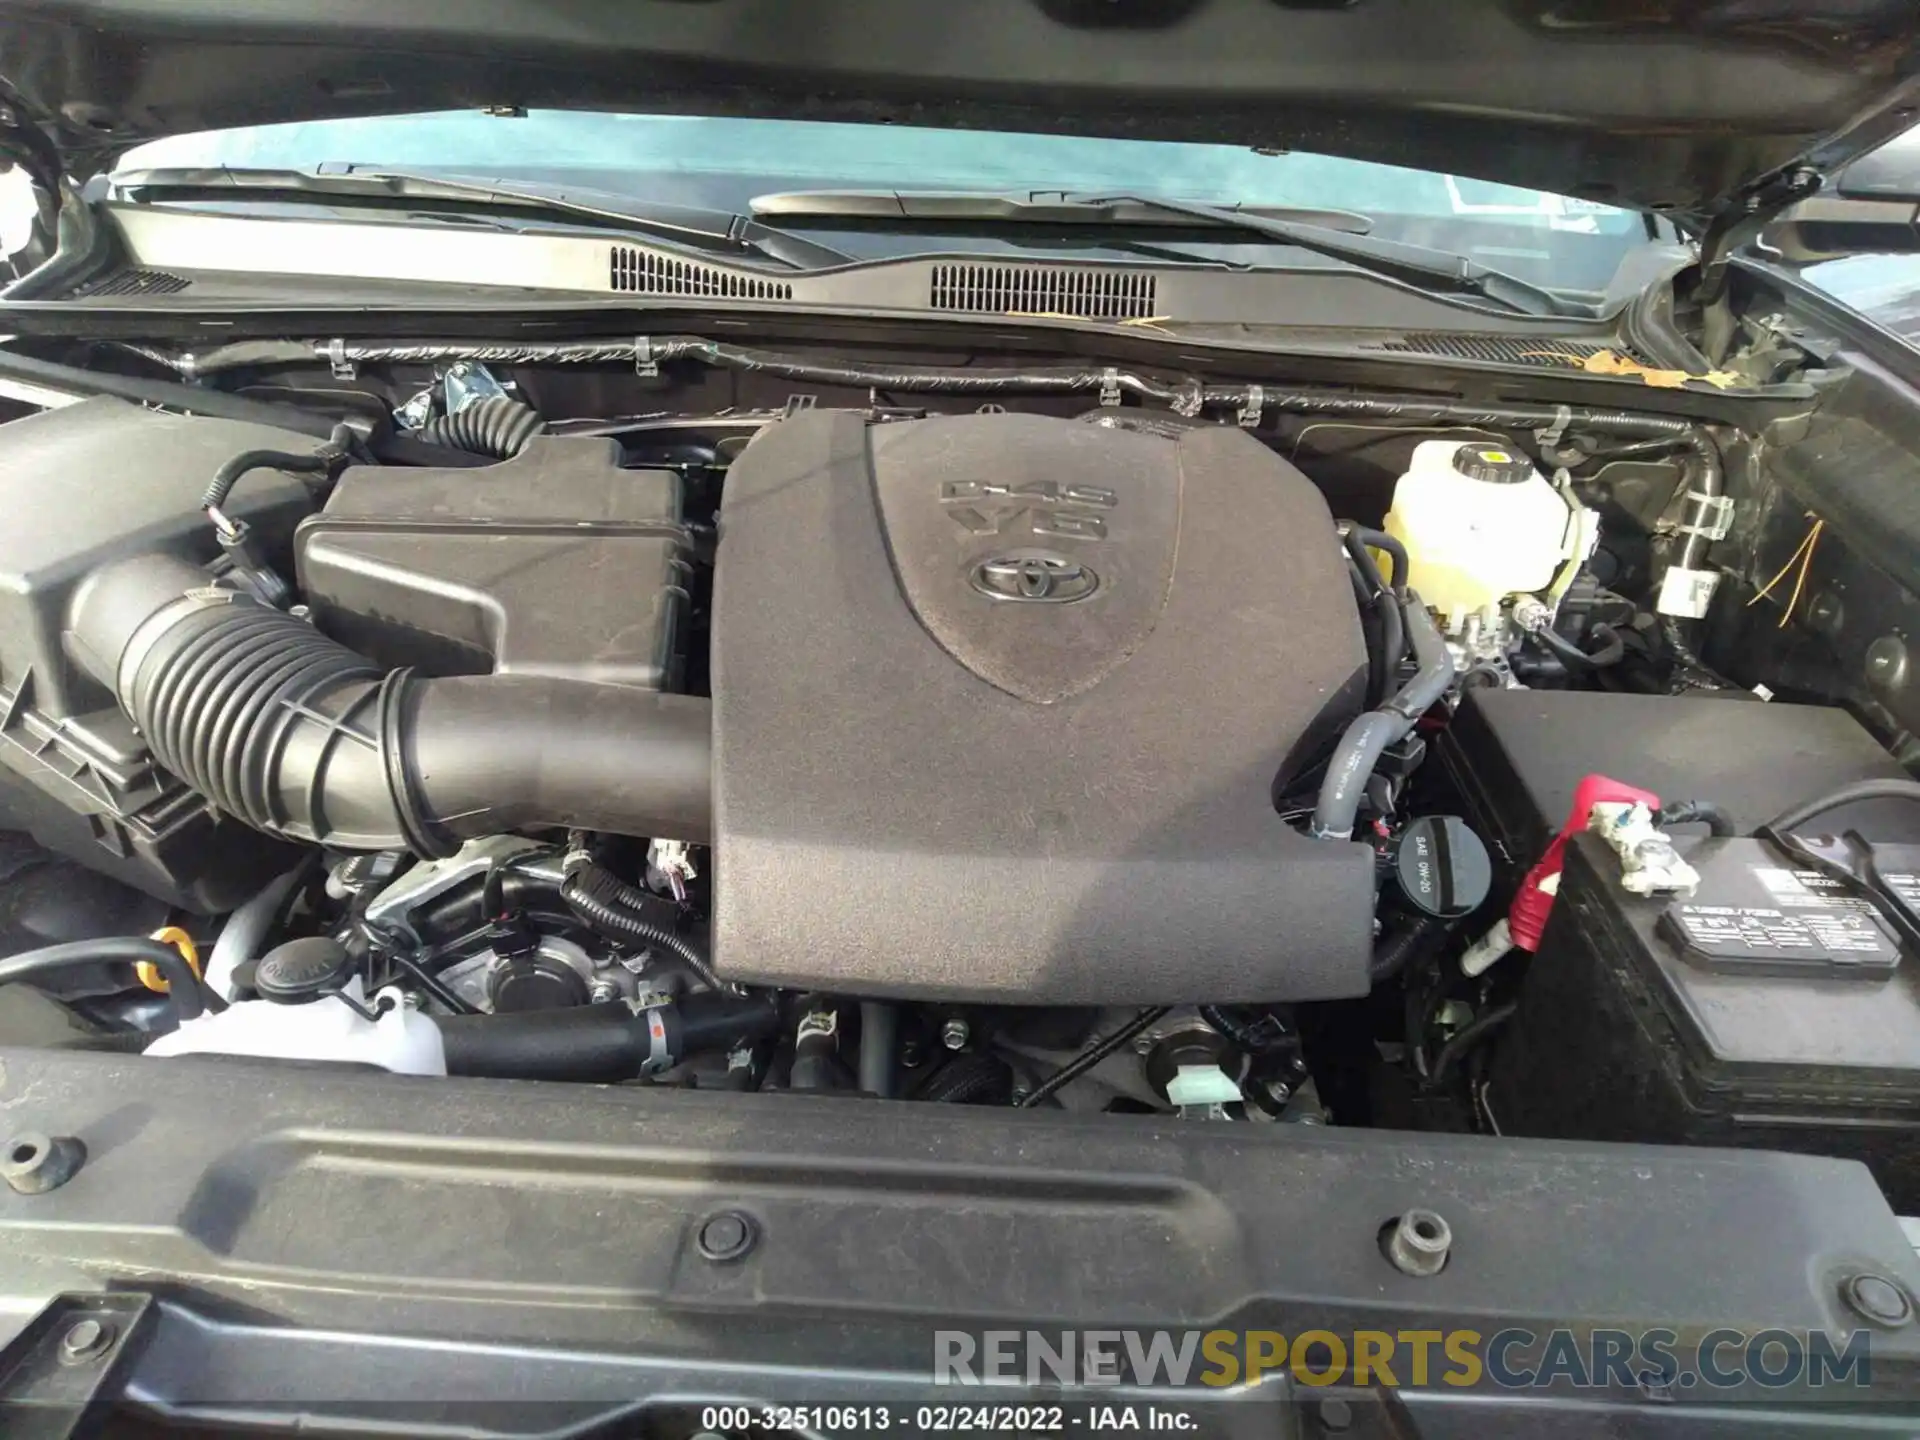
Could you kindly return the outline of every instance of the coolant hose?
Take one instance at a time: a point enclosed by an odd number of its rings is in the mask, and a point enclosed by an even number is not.
[[[202,983],[180,951],[170,944],[141,937],[119,937],[76,941],[34,949],[0,959],[0,985],[47,974],[52,971],[115,961],[151,963],[168,983],[168,995],[177,1018],[182,1021],[198,1018],[208,1009]]]
[[[778,1011],[770,997],[692,996],[678,1002],[636,1010],[623,1001],[551,1010],[437,1017],[449,1075],[588,1083],[613,1083],[663,1071],[692,1056],[766,1038],[778,1029]]]
[[[1445,695],[1456,673],[1452,655],[1418,596],[1410,592],[1403,607],[1407,634],[1418,669],[1413,676],[1386,704],[1357,718],[1347,729],[1335,751],[1319,794],[1310,832],[1317,839],[1350,841],[1367,784],[1384,752],[1409,733],[1422,715]]]
[[[428,443],[465,450],[475,454],[503,460],[517,456],[544,427],[544,421],[538,412],[521,402],[505,396],[493,396],[473,402],[455,413],[429,421],[416,432],[418,438]]]
[[[461,839],[542,826],[694,841],[711,839],[710,702],[627,687],[513,674],[419,680],[406,671],[386,672],[292,615],[206,584],[205,573],[171,556],[146,556],[108,566],[88,577],[72,602],[70,644],[76,662],[113,691],[162,766],[228,813],[265,832],[347,850],[411,850],[426,857],[450,855]]]

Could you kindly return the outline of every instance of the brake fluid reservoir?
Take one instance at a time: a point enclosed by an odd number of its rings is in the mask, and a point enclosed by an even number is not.
[[[1496,445],[1434,440],[1416,446],[1409,471],[1400,478],[1384,527],[1407,547],[1414,586],[1424,603],[1456,624],[1467,614],[1483,611],[1510,596],[1546,591],[1579,540],[1576,516],[1566,500],[1526,457]]]

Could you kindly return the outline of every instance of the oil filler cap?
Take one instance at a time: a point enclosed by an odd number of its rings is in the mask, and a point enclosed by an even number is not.
[[[1393,854],[1393,873],[1405,898],[1415,909],[1440,920],[1455,920],[1470,914],[1486,900],[1492,886],[1492,865],[1486,846],[1462,818],[1447,816],[1426,816],[1415,820],[1402,831]]]
[[[350,966],[349,956],[344,946],[329,937],[319,936],[294,940],[278,946],[259,961],[253,987],[263,999],[283,1004],[304,1004],[337,991],[347,978]]]

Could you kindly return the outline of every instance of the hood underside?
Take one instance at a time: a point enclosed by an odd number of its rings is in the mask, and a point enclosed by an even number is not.
[[[843,120],[1186,140],[1309,150],[1468,175],[1619,204],[1697,216],[1791,163],[1830,168],[1912,123],[1917,8],[1903,0],[1200,0],[404,0],[0,0],[0,72],[30,129],[12,131],[13,150],[82,177],[145,138],[211,128],[433,109],[519,106]]]

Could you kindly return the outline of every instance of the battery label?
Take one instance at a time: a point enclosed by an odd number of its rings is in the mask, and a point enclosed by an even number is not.
[[[1900,963],[1900,947],[1870,900],[1850,890],[1845,882],[1816,871],[1766,863],[1772,857],[1761,851],[1744,864],[1740,855],[1723,853],[1701,865],[1703,880],[1696,898],[1672,905],[1664,914],[1667,931],[1694,961],[1719,970],[1884,977]],[[1909,876],[1916,896],[1920,896],[1920,876]]]
[[[1727,907],[1681,904],[1671,912],[1693,947],[1706,953],[1733,955],[1751,952],[1791,953],[1795,951],[1839,955],[1891,956],[1893,949],[1869,912],[1856,909],[1794,910],[1754,907]]]
[[[1911,911],[1920,913],[1920,874],[1905,872],[1890,872],[1881,870],[1879,877],[1884,886]]]

